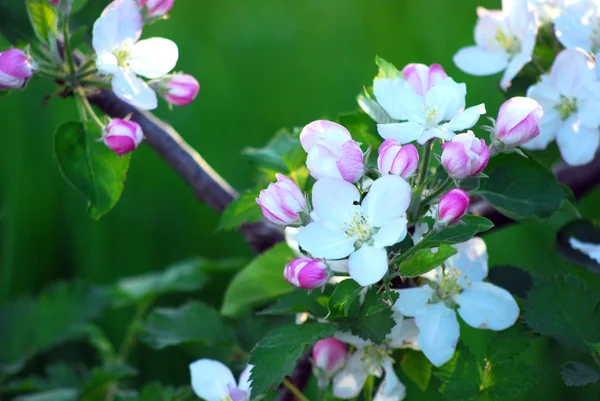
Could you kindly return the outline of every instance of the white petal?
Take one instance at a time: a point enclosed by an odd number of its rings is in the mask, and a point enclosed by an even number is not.
[[[450,78],[446,78],[430,89],[426,94],[426,103],[430,110],[436,110],[438,116],[437,119],[438,122],[451,120],[461,111],[465,108],[466,86],[464,83],[456,83]]]
[[[477,122],[479,120],[480,116],[486,113],[485,104],[481,104],[474,106],[470,107],[460,113],[450,120],[450,122],[442,126],[452,131],[461,131],[473,127]]]
[[[579,11],[572,8],[567,10],[553,21],[556,37],[566,48],[580,48],[588,51],[592,51],[592,44],[591,40],[592,34],[590,25],[583,24],[581,18],[584,16]]]
[[[532,54],[522,53],[518,53],[515,57],[511,59],[501,79],[500,84],[501,88],[506,91],[510,86],[513,79],[521,70],[525,65],[531,61]]]
[[[492,330],[503,330],[513,325],[516,321],[519,315],[519,308],[516,302],[510,293],[504,289],[490,283],[482,282],[474,283],[454,298],[459,306],[458,312],[465,322],[471,326],[477,328],[484,328]]]
[[[385,376],[378,389],[372,401],[399,401],[405,398],[406,394],[406,387],[401,383],[394,370],[392,358],[386,358],[383,363],[383,368],[385,372]]]
[[[121,69],[115,73],[112,80],[112,88],[115,94],[122,100],[142,110],[151,110],[156,108],[158,104],[156,93],[141,79],[137,77],[134,73],[129,70]]]
[[[556,137],[558,130],[562,124],[559,113],[555,110],[551,110],[548,112],[544,111],[544,115],[543,120],[548,120],[540,124],[540,134],[536,137],[521,146],[526,149],[537,150],[546,149],[549,143],[553,141]],[[556,117],[550,120],[548,114],[552,114]]]
[[[508,26],[513,34],[518,38],[522,38],[525,34],[528,28],[530,19],[533,18],[528,9],[528,1],[518,0],[503,0],[502,5],[502,10],[506,13]]]
[[[397,322],[390,333],[386,337],[386,341],[388,341],[391,348],[399,349],[400,348],[418,348],[417,344],[418,330],[414,322],[414,319],[403,319],[401,314],[395,313],[394,319]]]
[[[453,60],[457,67],[468,74],[478,76],[483,76],[495,74],[503,70],[507,67],[509,58],[506,52],[500,51],[494,51],[475,46],[470,46],[460,50],[454,55]]]
[[[341,260],[326,260],[326,263],[334,272],[347,273],[349,272],[348,264],[348,260],[347,259],[343,259]]]
[[[340,227],[343,227],[354,219],[356,213],[360,211],[360,207],[354,203],[360,201],[360,194],[357,188],[352,184],[341,179],[327,178],[316,181],[313,187],[312,200],[314,210],[320,220],[330,222]]]
[[[458,251],[457,254],[448,259],[447,263],[460,271],[459,283],[464,289],[471,283],[482,281],[488,275],[488,256],[485,242],[480,237],[474,237],[468,241],[454,246]]]
[[[106,52],[98,53],[96,60],[96,66],[98,70],[101,74],[109,75],[113,75],[118,73],[119,69],[118,62],[117,58],[111,53]]]
[[[176,65],[178,58],[178,48],[176,44],[170,40],[162,38],[151,38],[137,42],[133,48],[127,60],[129,67],[137,74],[152,79],[159,78],[169,73]]]
[[[374,181],[361,205],[362,213],[373,227],[381,227],[389,221],[403,216],[410,204],[412,193],[410,186],[405,180],[398,176],[392,175],[387,175]]]
[[[388,221],[382,225],[377,233],[373,237],[375,242],[375,246],[379,247],[390,246],[395,244],[403,240],[407,233],[407,224],[408,222],[406,218],[402,217],[401,218],[393,219]]]
[[[416,316],[424,312],[426,306],[434,291],[428,284],[421,287],[411,288],[398,290],[400,296],[393,306],[393,309],[401,313],[402,315],[412,317]]]
[[[551,72],[551,77],[556,88],[563,95],[569,97],[578,97],[580,93],[584,90],[589,83],[595,81],[595,74],[593,62],[587,53],[577,49],[565,49],[558,54],[554,61]]]
[[[441,127],[437,128],[428,129],[424,131],[421,136],[417,141],[420,145],[424,145],[428,141],[433,138],[438,138],[442,139],[446,141],[454,139],[455,134],[453,131],[446,128],[447,124],[443,124]]]
[[[577,119],[577,115],[573,115],[563,122],[557,134],[557,142],[562,157],[566,163],[572,166],[584,165],[592,161],[599,146],[600,142],[600,133],[597,127],[592,129],[587,128],[581,125],[581,121]]]
[[[600,110],[600,81],[589,82],[585,90],[585,93],[579,97],[577,107],[577,114],[581,120],[582,125],[588,128],[597,128],[600,124],[600,113],[597,112]]]
[[[400,143],[404,144],[415,141],[420,137],[424,129],[422,124],[414,122],[405,122],[403,123],[377,124],[377,129],[380,136],[385,139],[394,139]]]
[[[254,366],[249,364],[249,365],[245,366],[247,367],[241,372],[238,384],[238,389],[245,391],[249,393],[251,392],[251,388],[252,380],[250,380],[250,377],[251,371]]]
[[[343,179],[338,166],[336,156],[326,147],[320,144],[317,144],[311,148],[308,152],[306,163],[308,169],[309,169],[311,176],[318,180],[326,178],[332,178]]]
[[[93,32],[93,46],[96,53],[109,52],[120,49],[125,45],[131,46],[138,40],[142,32],[143,22],[139,7],[134,0],[116,0],[109,6],[98,20],[94,23]]]
[[[201,359],[190,364],[191,384],[195,394],[199,397],[207,401],[221,401],[228,396],[228,386],[236,387],[235,379],[230,369],[219,361],[208,359]]]
[[[386,250],[383,248],[379,248],[372,246],[364,245],[359,249],[351,254],[350,254],[348,266],[350,275],[356,282],[362,286],[367,286],[375,283],[382,279],[388,271],[388,258]]]
[[[386,110],[391,117],[397,120],[412,120],[412,117],[420,114],[420,106],[423,102],[423,98],[415,93],[411,86],[402,78],[389,79],[385,78],[379,78],[374,81],[373,90],[378,103]]]
[[[341,371],[333,378],[333,394],[336,398],[345,399],[350,399],[356,397],[361,391],[365,383],[368,373],[368,368],[362,358],[362,352],[354,352],[347,361],[342,371]]]
[[[600,263],[600,244],[582,242],[573,237],[568,240],[571,247],[585,254],[598,263]]]
[[[459,336],[459,325],[455,312],[447,307],[442,303],[432,304],[427,306],[424,312],[415,317],[415,323],[419,329],[418,344],[426,356],[434,366],[439,367],[451,359],[454,353]]]
[[[317,258],[338,259],[346,257],[354,250],[354,239],[347,236],[345,232],[339,228],[326,225],[324,222],[312,222],[305,227],[300,229],[296,237],[301,248],[313,256]]]

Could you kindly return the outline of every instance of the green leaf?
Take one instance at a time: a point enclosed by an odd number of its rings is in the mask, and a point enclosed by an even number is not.
[[[394,122],[394,121],[384,109],[375,100],[371,98],[369,94],[365,90],[365,94],[359,94],[357,97],[357,101],[360,107],[371,119],[377,123],[382,124],[386,124]]]
[[[260,221],[263,217],[260,207],[256,202],[256,198],[260,195],[256,192],[250,192],[241,195],[238,199],[236,199],[229,204],[221,216],[217,230],[232,230],[237,228],[242,225]]]
[[[277,297],[290,292],[294,289],[283,277],[283,268],[293,259],[294,254],[287,244],[278,244],[254,259],[232,279],[225,293],[221,312],[224,316],[233,317],[242,315],[255,307],[265,304]]]
[[[68,388],[60,388],[58,389],[50,390],[33,394],[20,396],[15,398],[15,401],[78,401],[78,389]]]
[[[506,400],[516,396],[528,390],[536,384],[545,374],[534,367],[517,360],[513,360],[507,362],[495,365],[491,365],[491,383],[489,387],[486,387],[486,391],[493,400]]]
[[[441,244],[434,253],[431,249],[422,249],[418,251],[412,256],[402,262],[399,267],[399,272],[401,276],[411,278],[416,277],[442,265],[448,258],[456,254],[457,250],[452,246],[445,244]]]
[[[578,362],[568,362],[561,367],[561,375],[564,381],[567,386],[582,386],[600,381],[600,371],[584,363]]]
[[[428,242],[428,246],[434,247],[444,244],[450,245],[465,242],[467,241],[476,235],[490,230],[494,225],[490,220],[480,216],[466,215],[461,219],[461,222],[455,224],[435,234]]]
[[[78,400],[85,401],[91,401],[102,400],[105,399],[99,396],[107,393],[109,387],[116,382],[136,375],[136,370],[122,363],[113,363],[100,367],[93,368],[91,373],[82,387],[81,394],[78,398]]]
[[[405,374],[424,392],[427,390],[432,374],[432,365],[422,352],[419,352],[408,349],[404,351],[400,364],[400,365]]]
[[[489,164],[485,171],[489,178],[483,182],[481,188],[477,193],[502,213],[512,219],[518,220],[525,219],[547,219],[558,209],[567,197],[553,173],[534,160],[525,158],[513,153],[499,155],[491,159]]]
[[[481,380],[477,363],[473,357],[464,349],[456,351],[452,359],[437,370],[434,374],[443,381],[440,390],[446,400],[453,401],[467,401],[474,400],[479,396],[480,392],[479,386]]]
[[[57,23],[58,19],[56,13],[56,7],[46,0],[27,0],[26,2],[28,14],[36,35],[41,42],[49,43],[57,38]]]
[[[234,331],[229,327],[216,310],[200,302],[190,302],[178,308],[160,308],[153,311],[148,317],[143,326],[141,340],[154,349],[161,349],[171,346],[189,343],[198,343],[210,345],[235,343]]]
[[[159,383],[150,383],[152,384],[145,385],[139,398],[136,398],[137,401],[174,401],[197,400],[189,387],[175,388],[169,386],[165,386]]]
[[[397,69],[393,64],[377,56],[376,57],[376,63],[379,67],[379,71],[375,79],[384,78],[394,79],[395,78],[404,78],[402,72]]]
[[[82,26],[78,28],[78,29],[71,33],[71,47],[72,49],[76,49],[84,43],[85,37],[88,30],[88,26]]]
[[[54,142],[55,152],[61,171],[65,177],[89,202],[88,213],[92,218],[97,220],[115,206],[122,193],[130,158],[129,154],[120,158],[114,152],[104,145],[97,142],[101,135],[100,128],[93,122],[84,123],[74,122],[67,122],[57,129]]]
[[[393,313],[391,308],[387,301],[381,300],[376,288],[372,287],[367,292],[364,301],[359,310],[352,317],[339,321],[340,329],[344,331],[349,331],[365,340],[370,340],[376,343],[383,343],[388,333],[389,334],[396,323],[393,317]],[[381,308],[382,303],[387,307]]]
[[[523,319],[530,329],[540,334],[552,337],[561,342],[581,352],[589,352],[588,344],[600,341],[600,322],[599,295],[591,290],[577,277],[570,275],[559,275],[551,277],[536,278],[533,289],[529,293],[523,309]]]
[[[329,318],[355,316],[360,307],[359,297],[362,287],[353,280],[347,279],[342,281],[337,285],[328,301]]]
[[[287,129],[282,129],[262,148],[246,148],[243,153],[246,158],[258,168],[262,170],[282,172],[288,174],[305,164],[306,154],[301,146],[299,138],[299,132],[290,133]]]
[[[324,294],[319,291],[313,291],[309,292],[301,289],[295,289],[295,290],[282,296],[272,305],[258,312],[259,315],[283,315],[307,312],[316,317],[321,318],[325,317],[328,311],[326,306],[329,299],[326,294]]]
[[[88,0],[73,0],[71,12],[71,14],[77,13],[78,12],[87,4]]]
[[[496,333],[496,334],[490,341],[487,352],[487,359],[493,364],[504,362],[518,357],[530,347],[532,339],[530,333],[525,331],[524,325],[518,324],[508,329]],[[486,332],[486,330],[477,330],[482,332]]]
[[[318,340],[332,337],[336,331],[336,327],[330,324],[314,323],[307,323],[302,325],[290,324],[275,330],[258,343],[251,353],[249,363],[254,365],[251,375],[252,385],[252,398],[265,393],[270,390],[275,388],[283,381],[284,377],[293,371],[297,362],[307,350],[311,346]]]
[[[353,139],[361,144],[364,151],[370,146],[371,146],[373,150],[376,150],[382,142],[382,138],[376,133],[371,130],[373,124],[369,117],[361,112],[358,111],[354,112],[340,113],[338,117],[340,124],[347,128],[351,134]]]
[[[564,258],[597,274],[600,274],[600,265],[597,261],[593,259],[587,254],[573,247],[569,242],[572,238],[584,243],[588,243],[600,246],[600,227],[592,222],[586,220],[580,219],[569,222],[561,228],[558,234],[556,243],[558,253]]]

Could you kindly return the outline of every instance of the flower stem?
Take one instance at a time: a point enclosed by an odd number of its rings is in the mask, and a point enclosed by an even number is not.
[[[451,186],[453,181],[448,177],[445,182],[444,182],[433,192],[429,195],[424,198],[421,203],[427,205],[447,189]]]
[[[292,383],[285,377],[282,383],[299,401],[309,401],[307,397]]]
[[[422,187],[427,175],[431,153],[434,141],[434,138],[425,143],[423,155],[419,160],[415,182],[414,189],[408,214],[410,222],[415,223],[419,215],[421,203],[421,199],[424,188]]]
[[[77,94],[77,99],[78,107],[83,107],[87,115],[91,116],[94,121],[102,130],[105,126],[101,119],[97,115],[93,109],[86,96],[85,96],[80,87]],[[81,116],[81,110],[80,113]],[[87,119],[84,120],[87,121]]]
[[[64,49],[65,57],[67,62],[68,72],[69,74],[74,75],[76,71],[75,65],[73,60],[71,46],[70,41],[69,22],[69,18],[67,15],[64,20],[63,28],[64,44]]]
[[[127,328],[126,334],[123,342],[120,347],[118,355],[120,360],[125,361],[127,358],[128,354],[137,341],[137,337],[141,325],[146,313],[153,302],[154,298],[150,297],[138,305],[134,316]]]
[[[391,263],[400,263],[407,259],[425,246],[430,238],[438,232],[438,231],[434,225],[420,241],[407,251],[391,261]],[[391,278],[396,277],[394,272],[390,277]]]

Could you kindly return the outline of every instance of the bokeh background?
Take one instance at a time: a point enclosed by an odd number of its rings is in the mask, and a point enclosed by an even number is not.
[[[440,63],[456,81],[468,83],[467,105],[485,102],[490,115],[495,115],[503,97],[496,85],[497,77],[479,78],[460,73],[452,62],[452,55],[461,47],[471,44],[477,6],[500,8],[500,0],[282,0],[233,0],[221,1],[177,0],[170,19],[146,27],[143,37],[163,36],[178,43],[181,57],[177,68],[197,77],[201,84],[200,96],[192,105],[170,111],[164,102],[155,113],[167,121],[232,185],[239,190],[253,186],[253,172],[240,152],[247,146],[262,146],[279,128],[300,126],[319,118],[335,118],[338,113],[357,109],[355,97],[376,73],[375,58],[376,54],[400,67],[409,62]],[[52,97],[53,83],[34,78],[25,92],[0,98],[0,302],[28,293],[36,292],[54,280],[75,278],[96,283],[110,283],[121,277],[159,269],[195,254],[212,258],[252,256],[252,252],[237,232],[217,232],[218,215],[197,201],[185,183],[145,144],[134,153],[122,199],[110,213],[97,222],[87,217],[85,200],[61,177],[52,149],[52,132],[61,122],[76,118],[75,102]],[[563,219],[560,215],[548,224],[511,227],[486,236],[492,265],[509,264],[545,275],[564,265],[553,250],[555,230]],[[563,399],[567,394],[558,376],[558,367],[569,355],[547,354],[552,345],[541,341],[532,352],[548,366],[546,379],[533,393],[540,399]],[[172,380],[174,384],[187,382],[187,364],[166,366],[141,345],[135,357],[147,362],[142,378]],[[92,0],[78,15],[73,25],[91,25],[108,1]],[[109,335],[118,337],[131,311],[118,311],[104,319]],[[593,388],[569,390],[568,396],[576,399],[597,399],[599,389]],[[585,199],[582,210],[590,217],[599,217],[596,195]],[[18,0],[0,0],[0,5],[9,9],[23,7]],[[583,272],[590,285],[600,288],[598,278]]]

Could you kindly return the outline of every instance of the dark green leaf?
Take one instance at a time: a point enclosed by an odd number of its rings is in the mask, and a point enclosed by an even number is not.
[[[307,323],[302,325],[290,324],[275,330],[258,343],[251,353],[249,363],[254,365],[251,375],[252,383],[252,398],[265,393],[270,390],[274,389],[283,381],[284,377],[292,372],[297,362],[310,346],[320,339],[331,338],[337,330],[334,325],[315,323]]]
[[[491,159],[485,172],[490,178],[484,181],[478,193],[488,202],[508,217],[515,220],[526,219],[545,219],[550,217],[561,205],[567,197],[553,173],[548,170],[534,160],[525,158],[513,153],[499,155]]]
[[[241,196],[230,203],[221,216],[217,230],[233,230],[244,224],[256,222],[262,219],[263,217],[260,207],[256,202],[256,198],[260,195],[256,192],[251,192],[240,195]]]
[[[432,365],[422,352],[413,351],[406,349],[404,352],[400,365],[405,374],[416,384],[417,384],[422,391],[426,391],[430,381],[432,372]]]
[[[491,342],[496,336],[497,332],[489,330],[483,330],[472,327],[465,323],[463,319],[459,317],[460,331],[460,341],[467,347],[471,354],[475,357],[477,362],[481,364],[487,356],[488,352],[488,348]]]
[[[387,301],[383,301],[375,288],[371,287],[367,292],[360,309],[352,318],[339,321],[340,327],[343,331],[349,331],[354,334],[365,340],[370,340],[376,343],[383,343],[386,337],[391,331],[396,324],[393,318],[393,313],[391,308]],[[380,306],[383,302],[388,307],[381,309]]]
[[[543,372],[521,361],[515,360],[510,361],[495,365],[491,365],[491,384],[486,389],[486,393],[493,399],[503,401],[519,395],[532,387],[544,376]]]
[[[359,94],[357,97],[357,101],[361,109],[372,119],[377,123],[382,124],[386,124],[394,122],[394,121],[388,114],[383,107],[378,104],[375,100],[370,97],[368,93],[363,94]]]
[[[499,363],[505,362],[511,359],[518,357],[530,347],[532,339],[530,333],[525,331],[524,325],[518,324],[508,329],[496,333],[496,334],[490,341],[487,352],[487,358],[493,365]],[[483,332],[484,330],[478,330]]]
[[[258,315],[278,315],[293,314],[307,312],[316,317],[321,318],[325,317],[327,314],[327,309],[325,305],[327,305],[328,299],[327,295],[322,293],[319,291],[313,291],[309,292],[305,290],[296,289],[290,293],[284,295],[278,299],[275,303],[259,312]]]
[[[262,170],[269,170],[281,172],[288,174],[302,166],[306,158],[306,154],[300,144],[299,133],[295,132],[293,134],[284,129],[276,133],[264,148],[246,148],[243,153],[256,167]]]
[[[224,316],[231,317],[240,316],[253,308],[264,304],[279,296],[286,294],[294,289],[283,277],[283,268],[293,259],[294,254],[287,244],[279,244],[258,256],[236,275],[230,283],[225,294],[221,312]]]
[[[388,78],[392,79],[397,78],[403,78],[402,72],[397,69],[393,64],[377,56],[376,59],[376,63],[379,67],[379,72],[375,79],[382,78]]]
[[[88,0],[73,0],[72,5],[71,13],[73,14],[78,12],[87,4]]]
[[[101,367],[94,368],[84,384],[78,399],[82,401],[89,401],[104,400],[104,396],[109,391],[108,388],[116,382],[133,376],[138,372],[123,363],[112,363]]]
[[[16,401],[76,401],[78,398],[78,389],[70,388],[60,388],[32,394],[20,396],[14,399]]]
[[[481,379],[477,363],[473,357],[464,349],[456,351],[452,359],[437,370],[434,374],[443,381],[440,390],[446,400],[453,401],[467,401],[474,400],[479,396]]]
[[[399,272],[401,276],[411,278],[416,277],[442,265],[448,258],[456,254],[457,250],[452,246],[445,244],[441,244],[434,253],[431,249],[422,249],[418,251],[412,256],[402,262],[399,267]]]
[[[130,154],[120,157],[106,146],[98,142],[101,136],[100,128],[93,122],[84,123],[74,122],[67,122],[59,127],[56,132],[54,144],[56,157],[63,175],[89,201],[88,214],[96,220],[113,208],[121,196],[129,164]]]
[[[432,247],[446,244],[450,245],[465,242],[467,241],[476,235],[490,230],[494,225],[491,221],[481,216],[465,215],[460,222],[453,225],[436,234],[428,241],[428,245]]]
[[[359,297],[362,287],[352,279],[346,279],[339,283],[335,288],[328,302],[329,317],[332,318],[340,317],[355,316],[360,307]]]
[[[561,342],[582,352],[589,352],[588,344],[600,341],[600,311],[598,306],[599,295],[590,289],[577,277],[570,275],[559,275],[553,277],[537,278],[533,288],[529,293],[523,309],[523,318],[526,324],[534,331],[543,335],[550,336]]]
[[[49,43],[57,38],[57,22],[56,7],[46,0],[26,0],[27,9],[31,23],[39,40],[45,43]]]
[[[358,112],[341,113],[339,116],[339,121],[351,134],[353,139],[361,144],[364,151],[370,146],[374,152],[382,142],[382,138],[377,133],[372,131],[371,128],[373,124],[369,117],[362,112],[356,111]]]
[[[78,28],[78,29],[71,33],[71,47],[72,49],[76,49],[84,43],[85,36],[87,32],[88,28],[87,26],[82,26]]]
[[[598,382],[600,379],[600,371],[584,363],[578,362],[568,362],[561,367],[561,375],[564,381],[567,386],[581,386]]]
[[[572,239],[588,244],[591,244],[600,247],[600,227],[592,222],[585,220],[575,220],[567,224],[561,228],[557,236],[557,250],[560,255],[566,259],[588,269],[595,273],[600,274],[600,264],[586,253],[573,247],[571,244]]]
[[[199,343],[211,345],[220,344],[231,344],[235,342],[233,330],[229,327],[216,310],[200,302],[190,302],[178,308],[162,308],[154,310],[148,317],[143,326],[141,338],[144,342],[154,349],[161,349],[171,346],[189,343]]]

